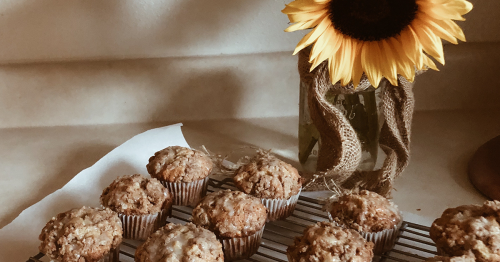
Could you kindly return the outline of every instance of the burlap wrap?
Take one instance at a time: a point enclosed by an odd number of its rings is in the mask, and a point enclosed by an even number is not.
[[[365,189],[376,192],[385,196],[390,196],[393,186],[393,182],[409,163],[411,126],[414,104],[414,98],[412,90],[413,85],[401,76],[398,76],[398,86],[391,85],[388,81],[382,95],[382,109],[385,120],[380,132],[379,145],[387,156],[381,169],[372,171],[362,171],[356,170],[361,160],[361,146],[356,133],[341,111],[331,104],[325,98],[325,94],[331,89],[345,93],[352,93],[365,90],[371,85],[364,75],[360,85],[355,89],[352,84],[343,87],[339,83],[331,85],[328,70],[328,65],[326,60],[310,73],[309,51],[305,49],[299,53],[299,60],[298,67],[301,81],[310,87],[308,91],[308,100],[310,115],[321,136],[317,167],[319,172],[306,188],[315,190],[329,188],[333,186],[355,191]]]

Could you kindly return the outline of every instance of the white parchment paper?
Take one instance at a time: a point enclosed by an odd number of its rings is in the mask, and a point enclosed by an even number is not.
[[[147,175],[146,165],[150,156],[156,152],[168,146],[176,145],[189,147],[181,131],[182,124],[178,124],[159,128],[153,129],[137,135],[116,148],[102,158],[93,165],[78,174],[62,188],[49,195],[37,203],[26,209],[12,222],[0,230],[0,261],[25,261],[38,253],[38,246],[40,242],[38,236],[45,225],[52,217],[60,213],[76,207],[87,206],[99,207],[99,197],[103,189],[109,185],[117,176],[130,175],[137,173]]]

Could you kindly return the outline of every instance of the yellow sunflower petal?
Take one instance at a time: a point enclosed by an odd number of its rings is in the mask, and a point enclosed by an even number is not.
[[[448,20],[434,20],[436,23],[449,32],[455,37],[460,40],[464,42],[466,41],[465,35],[464,34],[462,30],[454,21]]]
[[[447,4],[446,3],[446,7],[455,9],[459,14],[464,15],[470,12],[473,8],[472,2],[471,4],[470,2],[463,0],[454,0],[456,1],[452,1]]]
[[[379,43],[379,47],[382,51],[381,54],[381,58],[383,58],[382,63],[382,71],[386,79],[388,79],[391,84],[397,86],[397,55],[393,54],[393,50],[391,46],[390,45],[388,40],[381,40]]]
[[[398,52],[401,72],[403,72],[403,76],[409,81],[413,83],[415,75],[415,63],[417,60],[417,54],[421,53],[420,47],[420,43],[416,42],[409,44],[403,41],[403,38],[412,39],[411,33],[409,29],[406,29],[400,36],[396,38],[392,38],[391,42]]]
[[[331,54],[328,61],[329,70],[331,83],[334,84],[338,82],[341,78],[340,66],[341,62],[341,57],[344,48],[341,44],[339,48],[336,53],[332,52]],[[343,42],[343,38],[341,41]]]
[[[293,14],[303,12],[310,12],[314,11],[323,10],[328,6],[328,3],[322,3],[318,4],[310,1],[294,1],[290,3],[286,5],[286,6],[282,11],[282,13],[289,14]]]
[[[331,24],[329,17],[325,17],[314,29],[300,40],[293,54],[297,54],[299,51],[313,43],[322,34],[329,24]]]
[[[332,54],[328,61],[329,66],[330,78],[331,82],[334,83],[341,81],[341,85],[345,85],[349,84],[351,80],[352,70],[352,61],[351,57],[353,50],[352,41],[350,37],[345,37],[345,36],[341,38],[341,44],[336,53],[332,53]]]
[[[292,25],[285,29],[285,32],[291,32],[299,30],[307,29],[312,28],[316,26],[325,18],[326,14],[327,13],[323,13],[322,15],[316,17],[316,15],[313,19],[300,22],[298,22]]]
[[[409,34],[408,34],[413,40],[408,44],[410,44],[412,48],[416,48],[415,53],[412,53],[413,57],[409,57],[410,59],[414,59],[414,63],[416,68],[420,70],[424,68],[423,57],[421,56],[424,56],[423,51],[423,45],[417,35],[413,28],[410,26],[408,26],[409,32],[408,30]]]
[[[330,25],[328,25],[326,29],[318,38],[312,48],[310,53],[309,62],[312,62],[321,52],[321,51],[325,49],[329,43],[331,38],[335,33],[333,31],[333,27],[330,23]],[[335,39],[332,40],[335,41]]]
[[[342,43],[343,35],[337,33],[331,26],[329,31],[334,33],[331,33],[330,39],[325,47],[318,56],[311,61],[312,63],[311,71],[322,62],[325,60],[330,58],[337,53]]]
[[[420,43],[413,32],[411,28],[412,27],[407,27],[406,29],[402,31],[400,35],[401,43],[404,53],[407,57],[413,64],[417,63],[417,55],[421,50]]]
[[[414,69],[412,65],[411,66],[412,63],[406,55],[401,44],[397,38],[393,37],[389,39],[389,43],[390,45],[393,49],[397,60],[396,61],[399,75],[400,74],[408,80],[412,78],[412,71],[414,76]]]
[[[321,9],[314,10],[311,10],[307,11],[302,9],[293,7],[288,5],[286,5],[284,9],[281,10],[281,12],[288,15],[288,16],[291,15],[304,13],[318,11]]]
[[[432,31],[422,24],[418,25],[413,25],[411,26],[417,35],[419,40],[422,45],[424,51],[432,56],[442,64],[444,65],[444,54],[443,47],[441,39],[432,33]]]
[[[352,69],[352,76],[353,86],[356,88],[359,84],[363,73],[363,69],[361,59],[361,51],[363,47],[364,43],[365,42],[357,41],[353,41],[355,46],[353,49],[354,55],[354,57]]]
[[[339,71],[338,69],[339,73],[342,87],[347,85],[351,82],[353,66],[352,64],[353,62],[353,54],[355,50],[356,46],[352,45],[354,41],[350,38],[346,37],[345,36],[342,43],[343,51],[337,54],[340,56]]]
[[[325,10],[317,10],[319,11],[309,12],[302,12],[294,14],[289,14],[287,15],[291,23],[305,22],[307,21],[316,19],[325,15],[328,12]]]
[[[465,0],[426,0],[423,2],[428,2],[435,5],[439,5],[451,10],[457,11],[460,15],[464,15],[471,11],[473,8],[473,4]]]
[[[427,56],[425,55],[423,56],[424,60],[424,64],[430,68],[434,70],[439,71],[439,70],[433,61]]]
[[[465,20],[458,11],[457,11],[453,9],[447,8],[443,5],[439,4],[436,4],[426,0],[421,0],[416,2],[419,7],[419,10],[435,18],[440,19],[451,19],[455,20],[464,21]]]
[[[335,60],[330,57],[328,60],[328,65],[330,81],[333,85],[334,84],[338,81],[338,79],[334,70],[337,67],[336,62]]]
[[[318,56],[314,60],[309,63],[311,63],[310,72],[311,72],[320,64],[327,59],[330,58],[330,53],[332,53],[328,50],[322,50]]]
[[[308,0],[295,0],[291,2],[288,5],[299,8],[303,6],[317,5],[322,3],[319,2],[325,2],[324,0],[320,1]]]
[[[379,53],[380,51],[376,42],[366,42],[363,49],[361,53],[361,59],[363,66],[364,71],[367,76],[369,81],[374,87],[378,87],[379,84],[382,78],[382,75],[379,69],[380,65]]]
[[[453,35],[453,34],[446,30],[441,26],[437,23],[435,22],[433,18],[424,14],[420,14],[416,19],[417,23],[426,25],[432,32],[443,39],[448,41],[449,42],[454,44],[458,44],[457,40]]]

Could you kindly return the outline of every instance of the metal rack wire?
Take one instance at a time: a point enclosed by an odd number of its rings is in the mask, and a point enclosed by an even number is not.
[[[287,262],[286,253],[287,246],[293,243],[294,237],[301,235],[303,231],[308,225],[321,221],[328,220],[328,216],[322,209],[323,201],[307,197],[301,196],[294,212],[293,215],[282,221],[275,221],[266,224],[262,242],[258,252],[250,258],[242,261],[263,262]],[[374,260],[386,262],[406,262],[421,261],[432,256],[437,255],[436,248],[428,236],[429,228],[424,226],[404,221],[401,227],[399,237],[394,248]],[[125,262],[134,261],[134,257],[135,249],[143,242],[131,240],[124,240],[121,245],[120,250],[120,261]],[[168,222],[180,223],[184,223],[188,222],[191,216],[191,208],[187,207],[175,206]],[[211,192],[222,189],[235,189],[231,179],[218,180],[210,179],[208,191]],[[27,262],[41,262],[48,261],[41,252],[35,256],[31,257]]]

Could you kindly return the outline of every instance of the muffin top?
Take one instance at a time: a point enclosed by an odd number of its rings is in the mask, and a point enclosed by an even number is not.
[[[200,151],[178,146],[172,146],[156,152],[154,156],[150,157],[149,162],[147,165],[147,170],[151,176],[160,180],[160,181],[173,182],[192,182],[206,178],[212,170],[213,164],[209,157]]]
[[[290,262],[309,261],[345,261],[368,262],[372,261],[373,255],[373,248],[374,244],[365,240],[359,233],[351,229],[346,229],[335,226],[332,222],[324,221],[309,226],[305,229],[303,235],[294,239],[294,244],[287,248],[287,255]]]
[[[469,252],[468,254],[460,256],[449,257],[443,256],[437,256],[430,258],[424,261],[431,262],[438,262],[436,261],[443,262],[476,262],[475,257],[473,253]]]
[[[123,176],[116,179],[104,190],[100,198],[102,205],[122,214],[129,215],[137,215],[154,214],[159,212],[163,209],[168,208],[172,202],[172,196],[164,186],[156,179],[150,179],[138,174],[130,176]]]
[[[170,223],[155,232],[136,250],[135,257],[135,262],[157,262],[161,261],[178,262],[190,261],[191,262],[222,262],[224,257],[221,244],[217,239],[214,233],[190,223],[183,225]]]
[[[74,209],[59,214],[51,219],[42,230],[39,238],[42,242],[38,249],[50,258],[62,262],[79,262],[83,261],[90,262],[95,262],[99,260],[112,249],[116,248],[122,240],[122,224],[116,213],[109,209],[104,210],[85,206],[79,209]]]
[[[451,256],[460,256],[466,254],[470,250],[475,256],[477,261],[500,261],[500,201],[486,201],[482,206],[478,205],[467,205],[446,209],[440,218],[436,219],[431,226],[430,237],[442,251]]]
[[[267,216],[267,209],[261,202],[261,200],[257,198],[238,191],[224,190],[207,194],[193,211],[192,222],[213,232],[218,236],[224,238],[242,237],[251,235],[260,230],[265,224]]]
[[[287,199],[294,195],[298,194],[302,186],[302,179],[297,170],[289,164],[267,153],[258,153],[249,163],[239,168],[236,172],[236,174],[233,179],[236,187],[246,193],[260,198],[281,199]]]
[[[387,229],[391,229],[400,223],[401,217],[396,205],[384,197],[376,193],[367,190],[363,190],[358,194],[349,194],[341,196],[337,201],[331,203],[327,208],[334,222],[338,223],[338,224],[358,231],[369,232],[379,232]]]

